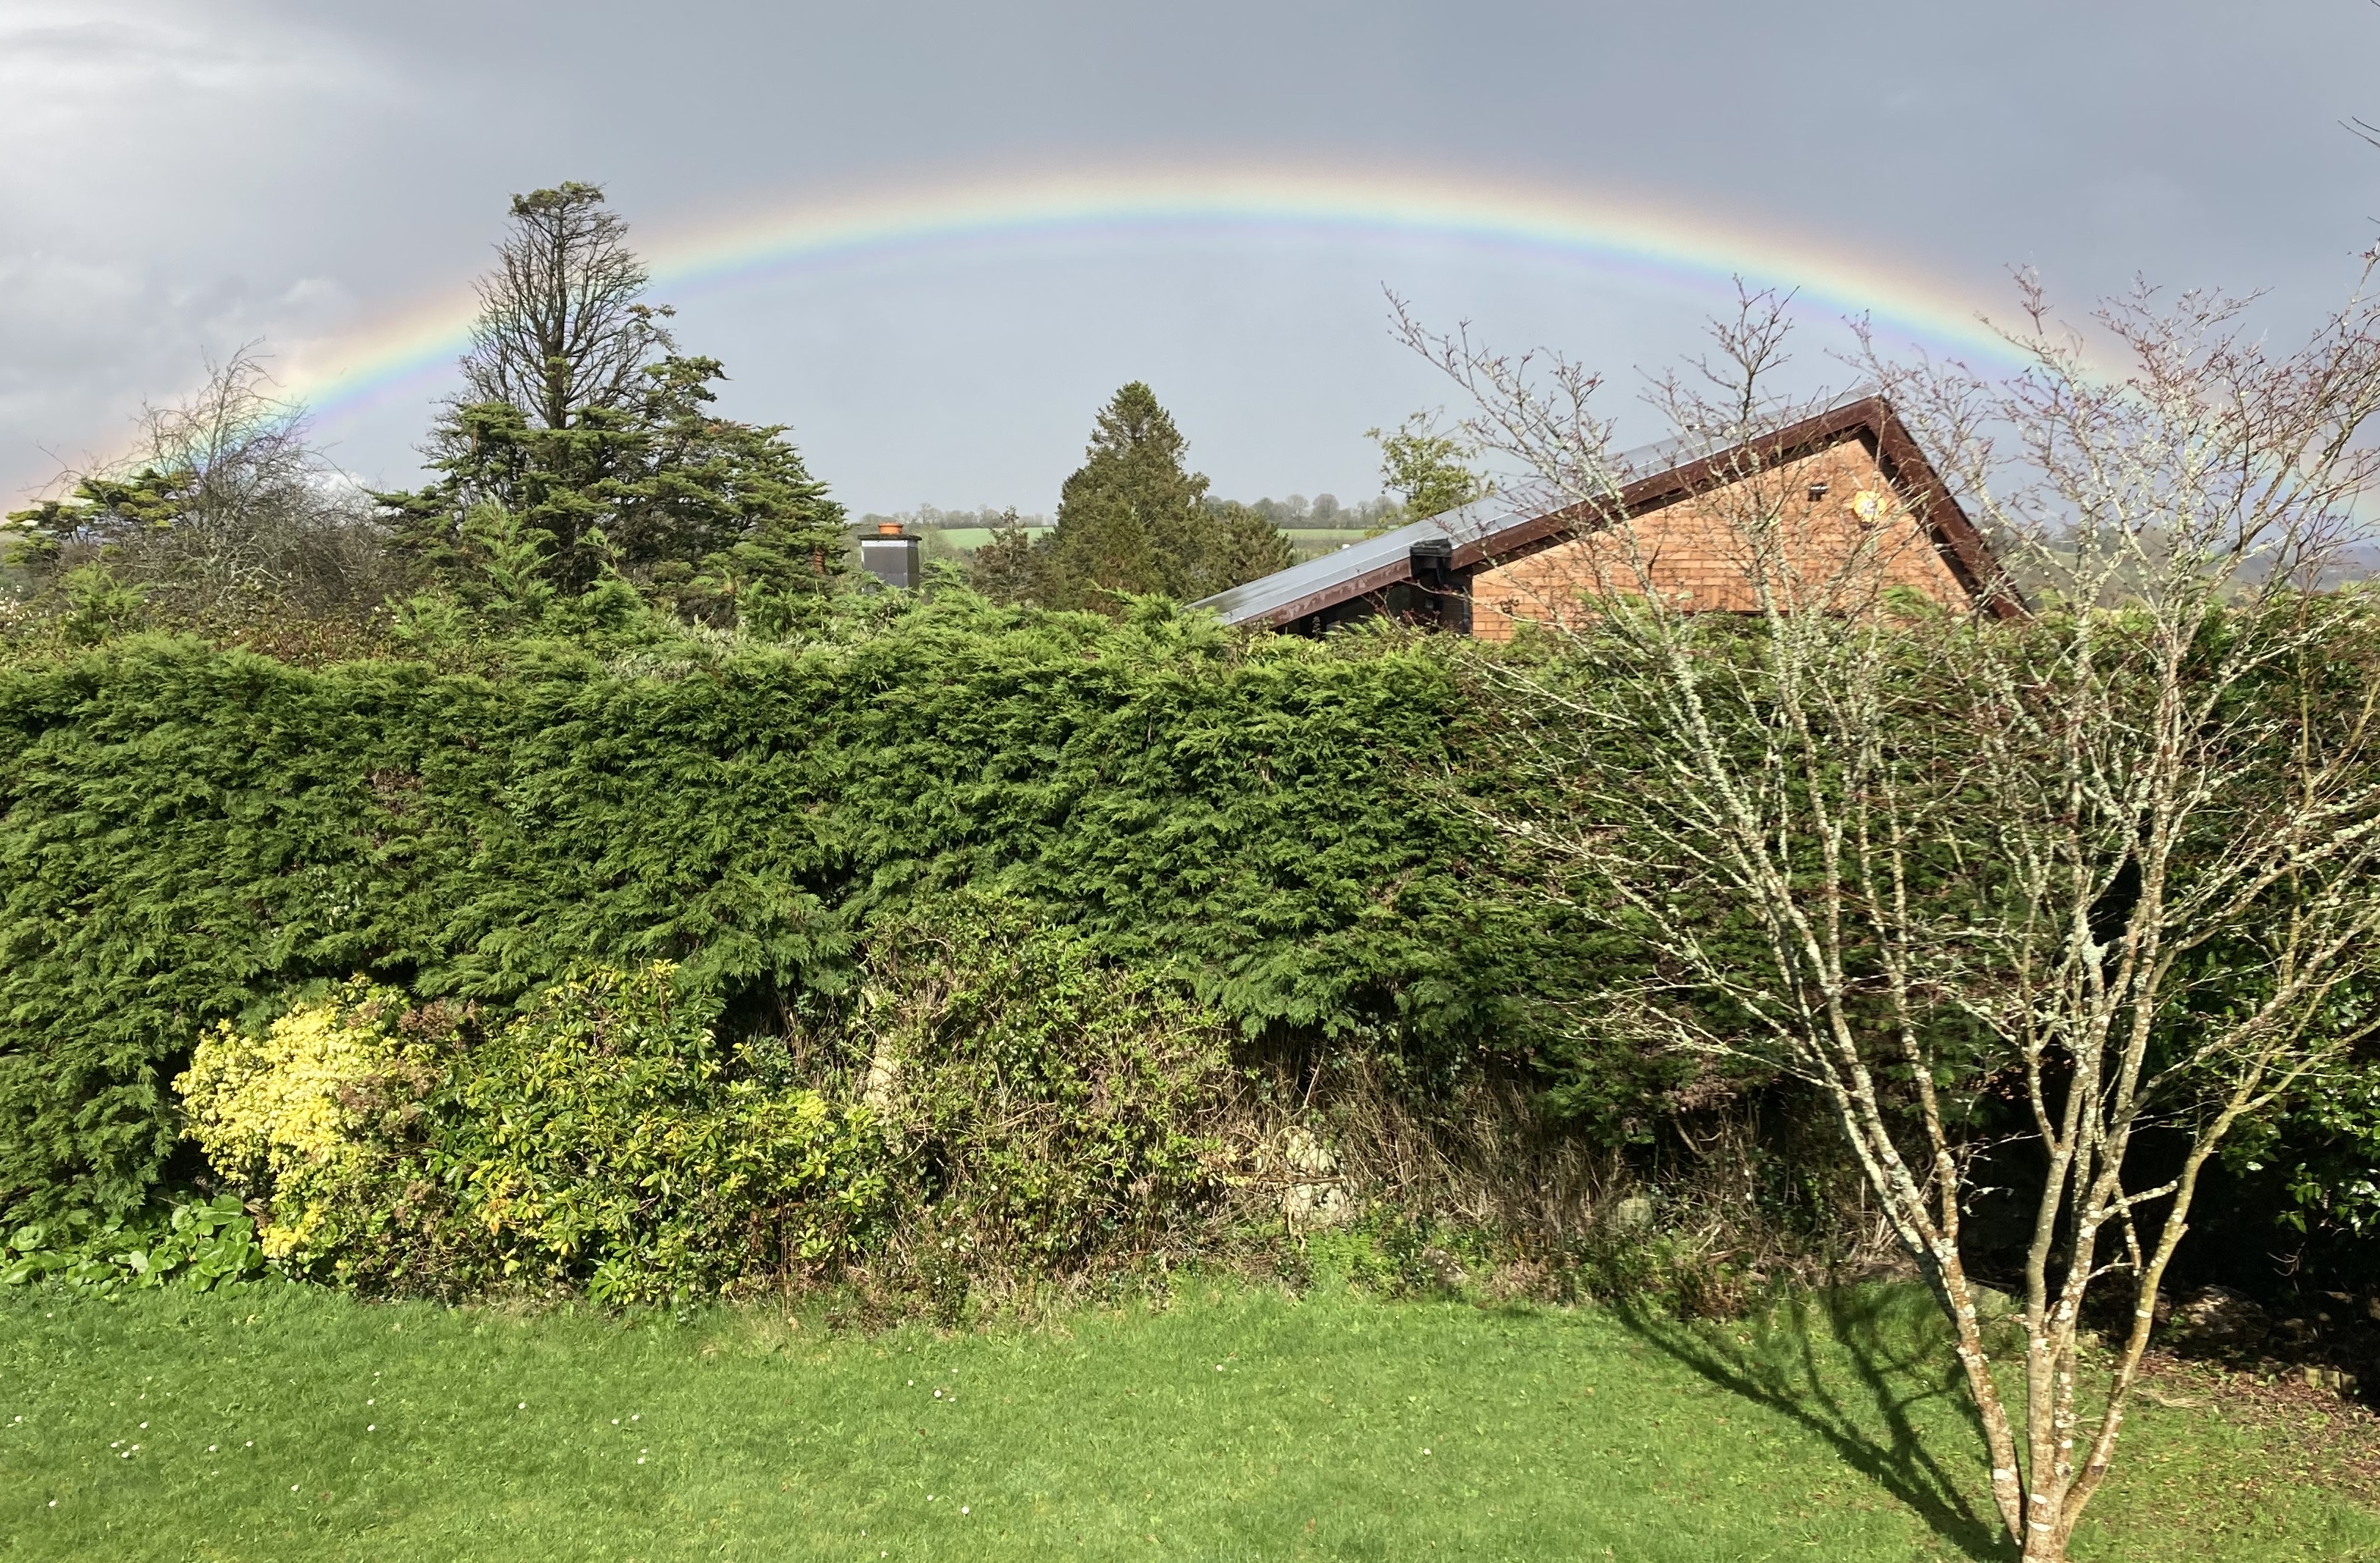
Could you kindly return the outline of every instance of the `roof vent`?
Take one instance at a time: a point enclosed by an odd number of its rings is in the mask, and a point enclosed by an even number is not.
[[[1807,491],[1807,497],[1810,502],[1815,503],[1824,500],[1828,491],[1829,485],[1827,479],[1819,479],[1809,483]]]

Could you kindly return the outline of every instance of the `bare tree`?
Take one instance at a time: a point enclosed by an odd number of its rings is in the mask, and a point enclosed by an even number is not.
[[[303,407],[278,397],[264,362],[250,344],[222,362],[209,361],[201,388],[176,403],[144,406],[137,419],[133,454],[109,470],[67,473],[68,497],[45,502],[19,515],[54,572],[103,562],[123,578],[152,589],[184,610],[209,612],[274,600],[322,612],[376,602],[390,583],[379,527],[369,518],[366,498],[310,442]]]
[[[1555,806],[1485,809],[1574,902],[1641,933],[1658,950],[1665,981],[1609,995],[1608,1019],[1678,1047],[1760,1060],[1815,1087],[1944,1317],[1979,1419],[1998,1513],[2026,1560],[2058,1560],[2113,1459],[2165,1277],[2207,1163],[2240,1122],[2266,1110],[2371,1025],[2342,992],[2380,967],[2380,613],[2365,590],[2318,590],[2376,468],[2355,437],[2380,404],[2380,307],[2362,290],[2297,352],[2268,352],[2226,298],[2131,297],[2095,317],[2128,368],[2105,374],[2028,290],[2023,372],[1997,383],[1952,368],[1867,365],[2034,595],[2029,612],[1941,612],[1893,590],[1895,554],[1922,530],[1880,524],[1814,536],[1808,496],[1767,435],[1799,411],[1767,394],[1786,337],[1781,302],[1752,296],[1700,374],[1653,387],[1680,440],[1662,460],[1718,459],[1699,512],[1741,572],[1746,613],[1695,613],[1672,596],[1619,495],[1627,478],[1592,406],[1597,382],[1571,363],[1507,358],[1405,322],[1405,335],[1475,396],[1475,434],[1524,464],[1578,519],[1585,601],[1543,607],[1567,658],[1483,663]],[[1961,1230],[1984,1164],[2001,1177],[2022,1153],[2034,1171],[2009,1387]],[[2085,1307],[2100,1292],[2125,1304],[2106,1352],[2094,1350]]]
[[[512,199],[510,233],[497,248],[497,267],[476,285],[481,307],[463,370],[471,400],[507,403],[547,429],[567,429],[586,408],[620,406],[638,388],[643,369],[675,345],[662,321],[673,311],[641,302],[650,275],[627,245],[625,222],[605,208],[601,187],[574,181]]]
[[[210,361],[204,384],[192,396],[164,406],[145,406],[140,418],[143,468],[170,475],[174,480],[173,513],[120,541],[148,566],[143,574],[184,585],[209,600],[261,594],[283,584],[294,539],[318,507],[314,489],[321,465],[307,442],[302,410],[273,396],[269,373],[250,347],[244,347],[220,365]]]

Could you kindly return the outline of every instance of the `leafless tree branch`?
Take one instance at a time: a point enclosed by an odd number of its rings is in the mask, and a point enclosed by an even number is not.
[[[1693,373],[1656,380],[1648,397],[1676,435],[1659,460],[1714,462],[1694,521],[1737,576],[1730,614],[1702,612],[1673,586],[1655,527],[1628,514],[1595,376],[1555,357],[1508,357],[1397,315],[1402,336],[1475,399],[1474,436],[1522,463],[1573,519],[1572,570],[1533,610],[1562,656],[1481,660],[1479,672],[1508,710],[1515,756],[1556,804],[1471,806],[1540,860],[1571,901],[1642,933],[1670,970],[1660,987],[1610,996],[1632,1033],[1760,1059],[1815,1087],[1948,1321],[1982,1423],[1995,1502],[2027,1560],[2059,1559],[2112,1459],[2161,1286],[2206,1163],[2239,1122],[2265,1110],[2359,1035],[2334,996],[2374,970],[2380,923],[2380,616],[2369,593],[2335,585],[2380,460],[2358,437],[2380,406],[2380,309],[2363,287],[2296,351],[2274,351],[2243,324],[2241,298],[2136,289],[2093,317],[2131,362],[2121,377],[2099,372],[2032,278],[2020,277],[2022,372],[2003,382],[1870,353],[1861,361],[2037,600],[2018,620],[1909,601],[1894,572],[1924,529],[1874,511],[1848,536],[1764,437],[1804,410],[1767,391],[1788,341],[1785,299],[1747,290]],[[2013,1084],[2043,1177],[2024,1258],[2022,1405],[2004,1401],[1961,1242],[1985,1097]],[[2113,1277],[2131,1286],[2133,1325],[2115,1345],[2107,1393],[2084,1404],[2085,1298]],[[2180,1170],[2141,1179],[2136,1145],[2152,1128],[2180,1137]]]

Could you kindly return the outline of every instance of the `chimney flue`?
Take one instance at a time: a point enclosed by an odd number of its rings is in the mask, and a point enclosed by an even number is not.
[[[906,534],[900,520],[879,521],[875,534],[860,539],[861,562],[864,568],[888,588],[911,590],[918,585],[920,539]]]

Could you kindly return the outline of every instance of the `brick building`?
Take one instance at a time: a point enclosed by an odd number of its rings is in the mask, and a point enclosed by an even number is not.
[[[1752,612],[1764,572],[1779,592],[1799,598],[1901,587],[1959,612],[1977,606],[2005,616],[2023,610],[1985,542],[1885,399],[1872,395],[1840,405],[1745,444],[1687,461],[1659,448],[1630,456],[1605,502],[1530,515],[1494,499],[1386,533],[1203,600],[1227,622],[1305,633],[1382,613],[1495,639],[1509,638],[1522,621],[1577,624],[1586,599],[1609,591],[1654,590],[1690,611]]]

